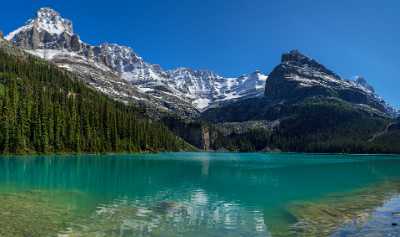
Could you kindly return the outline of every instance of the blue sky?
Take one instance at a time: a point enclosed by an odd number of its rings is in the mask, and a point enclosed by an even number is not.
[[[73,21],[75,32],[80,35],[82,40],[94,44],[105,42],[117,43],[130,46],[147,61],[159,64],[166,69],[183,66],[199,69],[210,69],[224,76],[236,76],[251,72],[258,69],[268,74],[279,62],[281,54],[292,49],[297,49],[319,61],[345,78],[350,78],[356,75],[363,75],[388,102],[400,109],[400,80],[398,71],[400,67],[400,0],[344,0],[326,1],[304,0],[174,0],[115,0],[111,1],[99,0],[14,0],[2,2],[0,13],[0,29],[6,33],[23,24],[28,18],[32,17],[37,9],[43,6],[53,7],[65,17]]]

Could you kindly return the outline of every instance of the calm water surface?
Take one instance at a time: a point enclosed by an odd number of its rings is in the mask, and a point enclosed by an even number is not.
[[[314,234],[307,233],[313,226],[301,227],[301,224],[329,225],[339,220],[325,235],[340,236],[364,236],[370,233],[378,233],[384,236],[400,236],[400,232],[396,224],[400,216],[400,156],[334,155],[213,153],[162,153],[138,155],[97,155],[30,157],[0,157],[0,230],[0,236],[190,236],[309,236]],[[338,213],[332,213],[332,205]],[[352,209],[356,202],[357,210]]]

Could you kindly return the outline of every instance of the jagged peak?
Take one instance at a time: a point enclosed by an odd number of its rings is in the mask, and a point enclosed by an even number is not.
[[[117,44],[118,43],[112,43],[107,42],[100,44],[100,47],[109,47],[111,49],[123,49],[128,51],[132,51],[132,50],[129,46],[125,46]]]
[[[322,65],[315,60],[310,57],[307,56],[296,49],[295,49],[283,54],[281,59],[281,63],[294,64],[305,65],[322,67],[324,66]]]
[[[123,46],[115,43],[103,43],[99,46],[102,48],[108,51],[112,51],[119,52],[127,54],[134,54],[134,53],[133,49],[127,46]]]
[[[61,15],[56,11],[53,9],[49,7],[41,7],[43,8],[39,8],[37,12],[37,17],[40,18],[47,18],[59,16]]]
[[[359,84],[367,84],[367,82],[365,78],[362,76],[358,75],[354,77],[354,81]]]
[[[52,35],[54,34],[59,35],[65,33],[73,36],[73,26],[71,21],[62,17],[58,12],[53,9],[49,7],[43,7],[38,10],[36,14],[36,18],[28,20],[25,25],[12,32],[8,34],[5,38],[10,41],[19,33],[23,31],[30,30],[33,28],[40,32],[45,31]]]
[[[247,74],[243,74],[237,78],[257,78],[259,80],[266,80],[267,76],[268,75],[264,74],[261,70],[256,70],[252,72]]]
[[[255,71],[249,74],[249,75],[258,76],[265,76],[265,74],[260,70],[255,70]]]
[[[295,49],[288,52],[289,53],[284,53],[282,56],[281,61],[282,63],[294,61],[300,61],[305,59],[309,59],[308,57],[301,53],[300,52],[299,50]]]
[[[253,77],[258,79],[259,80],[267,80],[268,76],[265,74],[260,70],[257,70],[252,73],[248,75],[251,77]]]
[[[107,54],[112,55],[123,58],[130,59],[134,58],[135,61],[139,60],[140,61],[144,60],[141,57],[135,53],[131,47],[121,45],[114,43],[103,43],[98,47],[102,48],[103,51],[109,53]]]
[[[318,71],[323,73],[328,74],[338,79],[342,79],[339,76],[314,59],[311,58],[305,55],[298,50],[294,49],[296,50],[291,50],[290,52],[286,53],[283,54],[281,60],[281,64],[299,67],[307,68],[309,69]]]
[[[65,32],[66,33],[72,35],[73,31],[72,23],[69,19],[64,19],[58,12],[53,9],[49,7],[42,7],[44,8],[40,8],[37,12],[37,17],[38,18],[34,19],[34,23],[39,29],[40,30],[44,30],[52,34],[56,34],[58,35]]]
[[[355,83],[361,86],[374,93],[375,91],[375,89],[368,83],[366,79],[362,76],[357,75],[357,76],[354,77],[354,79]]]

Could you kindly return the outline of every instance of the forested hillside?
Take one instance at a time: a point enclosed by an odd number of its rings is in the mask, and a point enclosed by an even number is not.
[[[0,42],[0,153],[58,152],[109,152],[132,151],[171,151],[188,149],[192,147],[173,134],[163,125],[149,120],[143,117],[137,108],[114,101],[99,92],[93,90],[77,80],[70,74],[42,60],[26,54],[10,46],[4,42]]]
[[[269,101],[261,98],[244,101],[221,108],[205,112],[206,119],[217,122],[221,119],[232,122],[239,122],[244,120],[255,121],[279,121],[279,125],[271,129],[259,128],[243,132],[239,134],[232,133],[228,135],[218,134],[212,141],[211,147],[216,150],[221,149],[244,151],[277,150],[294,152],[353,153],[400,153],[400,122],[376,112],[363,109],[340,99],[334,98],[312,97],[296,103],[278,104],[274,105]],[[240,113],[244,116],[234,116]]]

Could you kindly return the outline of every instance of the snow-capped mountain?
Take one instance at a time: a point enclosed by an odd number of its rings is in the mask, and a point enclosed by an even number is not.
[[[96,46],[83,42],[78,35],[74,33],[72,21],[63,18],[58,12],[50,8],[40,8],[37,13],[35,18],[27,21],[25,25],[8,34],[5,39],[28,52],[52,62],[59,66],[77,74],[79,78],[94,88],[124,102],[143,105],[147,112],[156,115],[160,112],[173,113],[185,117],[195,117],[208,108],[221,106],[234,101],[253,97],[266,96],[270,98],[287,100],[312,95],[333,95],[363,105],[367,105],[392,114],[394,110],[379,97],[363,77],[357,77],[352,80],[345,80],[314,60],[296,51],[292,51],[283,55],[281,63],[267,76],[259,71],[237,77],[229,78],[221,76],[209,70],[195,70],[183,67],[170,70],[164,70],[158,65],[147,62],[129,47],[106,43]]]
[[[201,110],[206,108],[214,103],[224,101],[241,98],[244,98],[263,95],[265,83],[267,76],[258,71],[248,75],[244,75],[237,78],[225,78],[216,74],[213,72],[205,70],[194,70],[187,68],[178,68],[178,69],[167,71],[168,76],[168,80],[165,81],[169,88],[171,88],[178,93],[184,98],[191,101],[197,108]],[[140,85],[142,89],[144,85]]]
[[[66,46],[59,43],[65,43],[68,38],[70,42],[73,35],[72,21],[64,19],[55,11],[49,8],[41,8],[37,13],[36,18],[28,20],[25,25],[8,34],[5,38],[6,39],[21,47],[34,49],[39,48],[62,48]]]
[[[393,114],[394,110],[381,98],[375,92],[374,88],[362,77],[356,77],[355,80],[347,80],[342,78],[315,60],[302,54],[298,50],[294,50],[282,55],[281,63],[270,73],[266,84],[265,95],[270,98],[277,100],[300,100],[306,97],[315,96],[332,97],[336,97],[361,106],[366,106],[386,113]]]
[[[102,44],[98,46],[93,46],[81,41],[79,36],[74,33],[72,22],[61,17],[59,13],[50,8],[40,8],[37,13],[36,18],[29,20],[25,25],[10,33],[4,38],[32,54],[53,62],[59,66],[78,74],[80,78],[95,88],[122,101],[131,102],[142,104],[169,112],[174,112],[178,111],[188,116],[194,116],[201,111],[218,102],[263,95],[265,82],[268,77],[258,71],[235,78],[226,78],[206,70],[194,70],[187,68],[180,68],[172,70],[164,70],[158,65],[148,63],[135,53],[131,48],[114,44]]]

